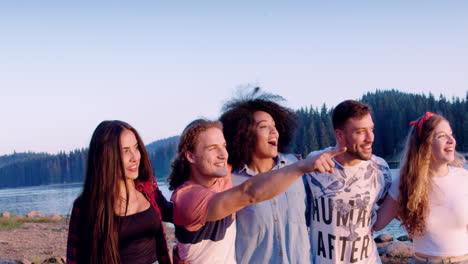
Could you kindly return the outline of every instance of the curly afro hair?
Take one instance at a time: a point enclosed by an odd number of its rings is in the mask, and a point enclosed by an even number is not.
[[[224,134],[227,144],[227,149],[229,153],[229,157],[228,161],[234,170],[238,169],[251,163],[256,144],[256,135],[254,129],[255,122],[253,116],[256,111],[264,111],[271,115],[275,122],[279,135],[278,151],[283,153],[287,151],[287,147],[292,140],[295,132],[298,126],[298,117],[294,111],[277,103],[284,100],[282,96],[262,92],[258,86],[253,91],[245,95],[242,95],[225,103],[222,109],[223,113],[220,118],[224,129]]]

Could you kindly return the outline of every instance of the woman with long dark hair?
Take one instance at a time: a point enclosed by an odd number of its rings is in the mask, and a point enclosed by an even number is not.
[[[397,217],[413,239],[415,255],[412,261],[417,264],[424,263],[468,263],[468,171],[463,168],[465,160],[455,152],[456,142],[448,120],[439,115],[428,112],[423,116],[409,124],[413,125],[410,130],[402,160],[400,174],[394,181],[388,195],[378,211],[378,217],[373,230],[379,230],[386,226],[391,219]]]
[[[136,130],[125,122],[115,120],[101,122],[93,133],[89,148],[85,181],[81,195],[75,200],[70,221],[67,249],[67,263],[104,263],[108,264],[129,263],[171,263],[162,223],[162,220],[172,222],[172,204],[166,200],[157,186],[149,157],[142,141]]]

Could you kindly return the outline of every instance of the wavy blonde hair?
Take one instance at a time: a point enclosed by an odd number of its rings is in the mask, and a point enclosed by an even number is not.
[[[426,218],[430,211],[429,204],[429,193],[434,190],[433,182],[429,174],[432,152],[432,145],[436,126],[446,119],[438,114],[430,118],[422,124],[420,135],[418,137],[418,125],[413,125],[410,129],[402,157],[400,173],[400,186],[399,184],[400,195],[398,199],[398,215],[403,225],[411,236],[423,235],[426,225]],[[456,152],[456,159],[449,165],[458,166],[464,166],[464,162],[460,159],[461,155]]]

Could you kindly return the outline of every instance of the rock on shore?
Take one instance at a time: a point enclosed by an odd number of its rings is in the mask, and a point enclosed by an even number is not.
[[[400,264],[407,263],[411,259],[414,254],[414,249],[409,237],[400,237],[396,240],[394,240],[393,236],[389,234],[381,234],[374,239],[377,245],[378,251],[382,261],[385,264]]]

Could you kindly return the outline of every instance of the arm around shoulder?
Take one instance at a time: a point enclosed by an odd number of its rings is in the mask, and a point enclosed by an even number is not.
[[[165,222],[169,222],[173,223],[173,203],[167,200],[164,196],[159,188],[156,189],[155,198],[156,202],[161,211],[162,219]]]
[[[373,230],[375,231],[379,231],[383,229],[391,220],[397,216],[397,210],[398,206],[397,201],[396,201],[388,194],[387,194],[383,202],[377,211],[377,219],[373,226]]]

